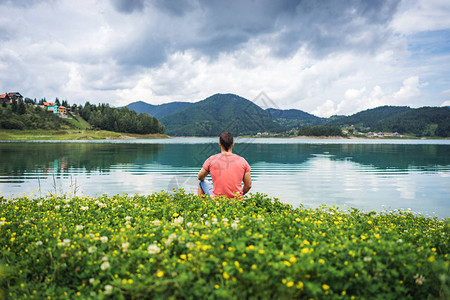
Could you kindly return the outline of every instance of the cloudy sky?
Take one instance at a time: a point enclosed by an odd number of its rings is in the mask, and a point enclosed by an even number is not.
[[[271,99],[272,106],[283,109],[296,108],[321,116],[352,113],[382,105],[407,105],[413,107],[450,105],[450,1],[446,0],[331,0],[327,1],[303,0],[257,0],[251,1],[171,0],[0,0],[0,93],[18,91],[24,96],[32,98],[65,99],[71,104],[104,103],[120,106],[139,100],[154,104],[178,101],[196,102],[216,93],[234,93],[253,101],[262,91]]]

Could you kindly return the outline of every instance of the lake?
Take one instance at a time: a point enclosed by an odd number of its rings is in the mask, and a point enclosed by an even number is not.
[[[339,206],[344,209],[351,207],[377,211],[399,209],[408,209],[429,216],[450,217],[450,140],[401,140],[339,139],[335,140],[303,139],[284,139],[242,138],[235,140],[236,144],[233,152],[245,157],[252,167],[253,193],[259,192],[268,194],[294,206],[317,207],[322,204]],[[196,193],[197,185],[196,176],[205,159],[219,151],[217,138],[174,138],[173,139],[135,140],[65,141],[0,142],[0,195],[8,199],[25,195],[42,196],[50,193],[92,196],[122,194],[145,194],[182,188]]]

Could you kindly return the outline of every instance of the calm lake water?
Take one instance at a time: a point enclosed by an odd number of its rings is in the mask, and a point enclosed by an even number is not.
[[[253,187],[251,191],[264,193],[296,206],[316,207],[322,204],[335,205],[345,209],[353,207],[365,210],[377,210],[407,209],[427,215],[450,218],[450,140],[322,140],[284,139],[237,139],[234,152],[246,158],[252,168]],[[146,194],[163,190],[168,191],[178,188],[196,192],[197,186],[196,176],[206,158],[218,152],[217,138],[177,138],[152,140],[119,140],[56,142],[0,142],[0,196],[12,198],[33,193],[38,196],[56,192],[60,194],[76,191],[77,195],[96,196],[104,194]]]

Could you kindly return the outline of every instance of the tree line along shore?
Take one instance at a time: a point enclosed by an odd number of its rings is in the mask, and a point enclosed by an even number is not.
[[[61,101],[57,98],[52,102],[47,102],[45,98],[38,101],[27,98],[13,98],[8,101],[0,101],[0,119],[1,139],[29,139],[34,135],[41,139],[81,139],[114,138],[152,138],[154,133],[158,138],[162,133],[171,136],[216,136],[223,131],[230,131],[236,136],[271,137],[308,137],[383,138],[450,138],[450,107],[425,107],[414,109],[407,107],[395,107],[385,106],[360,112],[350,116],[333,116],[329,118],[319,118],[298,110],[263,109],[250,101],[232,94],[217,94],[197,103],[170,103],[156,106],[142,103],[138,106],[131,105],[120,108],[114,108],[106,104],[69,105],[66,100]],[[146,112],[153,112],[159,119]],[[144,108],[150,106],[150,110]]]

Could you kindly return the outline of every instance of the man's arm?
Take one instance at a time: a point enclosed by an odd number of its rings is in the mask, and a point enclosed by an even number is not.
[[[245,194],[250,190],[252,185],[251,176],[250,172],[246,172],[244,175],[243,179],[244,185],[243,190],[243,194]]]
[[[198,175],[198,179],[201,181],[203,181],[205,178],[209,173],[206,169],[202,168],[199,172]]]

